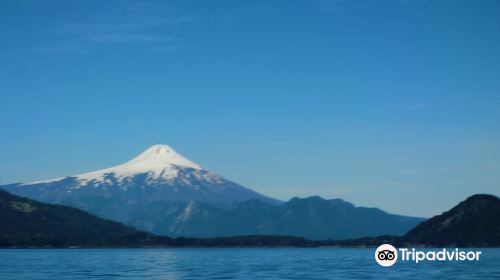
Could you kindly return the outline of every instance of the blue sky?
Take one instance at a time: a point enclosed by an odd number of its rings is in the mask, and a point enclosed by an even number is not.
[[[442,212],[473,193],[500,193],[500,1],[428,0],[380,0],[200,1],[19,1],[0,1],[0,183],[21,182],[76,174],[122,163],[153,144],[165,143],[208,169],[265,194],[285,200],[295,196],[321,195],[326,198],[343,198],[358,205],[379,207],[394,213],[429,216]]]

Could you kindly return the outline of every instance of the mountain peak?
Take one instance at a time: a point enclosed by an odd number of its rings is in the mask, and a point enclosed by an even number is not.
[[[175,152],[173,148],[167,145],[163,144],[155,144],[157,145],[153,145],[144,151],[143,153],[152,153],[157,154],[166,153],[170,153]]]
[[[139,174],[148,173],[150,177],[154,179],[161,178],[170,179],[177,176],[178,172],[177,167],[191,168],[201,170],[202,168],[176,152],[174,149],[167,145],[162,145],[158,144],[150,147],[140,154],[131,160],[123,164],[113,167],[75,176],[86,181],[91,181],[96,179],[100,181],[104,180],[105,174],[112,173],[117,177],[122,178]]]
[[[162,144],[158,144],[150,147],[136,157],[121,166],[124,167],[129,167],[127,168],[146,170],[162,168],[167,167],[171,165],[194,168],[195,169],[201,169],[200,166],[192,162],[176,152],[174,149],[167,145]]]
[[[74,176],[79,182],[79,186],[85,185],[89,182],[105,182],[107,174],[113,174],[120,181],[127,177],[134,176],[138,174],[148,174],[148,178],[155,179],[163,178],[168,180],[174,178],[178,175],[178,168],[190,168],[198,170],[202,170],[202,167],[179,154],[174,149],[167,145],[162,144],[158,144],[150,147],[134,158],[123,164],[108,168],[81,174]],[[67,177],[39,181],[23,184],[24,185],[31,185],[43,183],[49,183],[62,180]]]

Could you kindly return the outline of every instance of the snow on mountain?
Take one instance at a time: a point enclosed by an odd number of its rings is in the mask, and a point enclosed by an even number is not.
[[[48,203],[72,206],[104,218],[121,222],[146,231],[175,236],[191,236],[206,237],[257,234],[271,234],[304,236],[312,238],[351,238],[374,235],[391,234],[401,234],[422,220],[387,214],[377,209],[357,208],[348,203],[337,200],[326,200],[316,197],[304,199],[293,199],[285,203],[263,195],[207,170],[179,154],[168,145],[154,145],[124,164],[100,170],[67,177],[24,184],[2,185],[0,188],[17,195]]]
[[[21,184],[13,184],[0,187],[17,194],[46,202],[64,204],[90,211],[94,208],[93,213],[110,218],[115,218],[120,221],[129,216],[133,208],[138,209],[157,203],[166,202],[170,203],[198,201],[220,206],[230,205],[234,202],[243,201],[251,199],[259,199],[271,203],[279,203],[279,201],[272,199],[224,178],[218,174],[205,170],[199,165],[182,156],[168,145],[153,145],[131,160],[120,165],[104,169],[66,177]],[[125,211],[120,210],[126,204]]]
[[[209,181],[213,183],[222,183],[220,176],[210,172],[200,172],[203,170],[201,166],[191,161],[179,154],[170,146],[162,144],[152,146],[131,160],[123,164],[101,170],[89,172],[73,176],[77,179],[78,183],[75,187],[80,187],[88,185],[89,183],[98,184],[110,183],[109,174],[113,176],[119,184],[139,174],[147,174],[146,182],[154,182],[163,181],[166,183],[170,182],[179,176],[180,169],[185,168],[192,169],[192,173],[197,179]],[[38,181],[22,184],[23,185],[30,185],[46,183],[50,183],[63,180],[68,177],[62,177],[60,178]],[[185,183],[190,184],[186,180]]]

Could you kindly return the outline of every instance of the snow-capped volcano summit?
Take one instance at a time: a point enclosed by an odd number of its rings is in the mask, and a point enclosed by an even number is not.
[[[201,169],[201,167],[179,154],[173,149],[170,146],[161,144],[163,145],[154,145],[147,149],[136,157],[122,165],[118,166],[117,168],[127,169],[140,171],[157,170],[165,167],[170,165],[174,165],[186,167],[190,167],[196,169]]]
[[[122,182],[126,178],[140,174],[147,174],[148,180],[156,180],[161,179],[166,180],[170,180],[178,176],[180,168],[190,168],[196,170],[202,170],[201,166],[192,162],[176,152],[176,151],[167,145],[153,145],[131,160],[123,164],[113,167],[74,176],[80,180],[80,184],[84,184],[88,182],[103,182],[106,178],[106,174],[112,174],[117,178],[118,182]]]
[[[226,179],[215,173],[205,170],[199,165],[185,158],[168,145],[153,145],[134,158],[122,164],[113,167],[66,177],[21,184],[1,186],[11,192],[45,202],[63,204],[80,208],[101,216],[127,223],[134,213],[162,203],[183,203],[191,201],[197,201],[219,206],[230,205],[235,202],[257,199],[272,203],[278,202]]]
[[[122,188],[127,187],[126,184],[131,178],[141,174],[146,176],[145,181],[146,185],[156,184],[160,181],[167,184],[179,177],[180,171],[189,169],[195,177],[216,183],[220,183],[222,178],[214,173],[203,170],[201,166],[189,160],[178,153],[168,145],[158,144],[150,147],[131,160],[123,164],[104,169],[71,176],[71,178],[75,178],[78,183],[74,188],[85,186],[90,184],[101,185],[105,184],[110,181],[111,176]],[[69,177],[62,177],[53,179],[30,182],[21,185],[33,185],[47,183],[51,183],[63,180]],[[185,179],[184,184],[190,184]]]

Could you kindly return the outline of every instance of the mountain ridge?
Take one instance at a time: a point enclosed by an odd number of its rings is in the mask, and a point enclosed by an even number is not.
[[[400,236],[425,219],[390,214],[378,208],[356,207],[351,203],[338,199],[327,200],[320,197],[311,198],[295,198],[278,205],[273,205],[254,199],[241,202],[229,208],[219,208],[197,201],[169,204],[156,204],[144,209],[128,223],[138,228],[162,235],[166,235],[174,237],[187,236],[202,238],[241,235],[289,235],[318,240],[327,239],[339,239],[356,238],[368,236],[376,236],[389,233]]]
[[[30,183],[6,185],[0,187],[14,194],[48,203],[72,206],[104,218],[120,222],[161,235],[207,237],[253,234],[297,235],[315,239],[336,238],[349,238],[385,234],[402,234],[423,219],[389,214],[379,209],[359,207],[340,199],[326,200],[319,197],[311,197],[303,199],[295,198],[286,203],[263,195],[204,169],[199,165],[182,156],[168,145],[153,145],[129,161],[113,167],[52,180],[35,181]]]
[[[333,241],[330,245],[350,247],[375,247],[381,244],[391,244],[397,247],[485,247],[500,247],[500,198],[489,194],[477,194],[469,197],[450,209],[419,224],[402,236],[392,236],[388,235],[355,239]]]
[[[437,215],[425,222],[421,223],[404,236],[383,236],[363,238],[352,240],[311,240],[301,237],[278,235],[250,235],[204,238],[180,237],[175,238],[156,236],[152,234],[138,231],[132,228],[116,222],[101,219],[93,215],[71,207],[48,204],[17,196],[4,191],[0,190],[0,248],[51,247],[61,248],[74,247],[190,247],[232,247],[236,246],[269,247],[291,246],[296,247],[318,247],[322,246],[345,247],[376,247],[382,244],[392,244],[398,247],[436,247],[435,234],[439,235],[439,231],[432,227],[418,240],[410,240],[411,232],[422,232],[421,228],[429,228],[429,224],[435,224],[433,221],[453,211],[454,207],[441,215]],[[468,240],[461,240],[461,247],[500,247],[500,223],[499,219],[493,219],[494,225],[497,229],[489,239],[477,232],[486,231],[481,227],[472,227],[473,234],[467,233]],[[458,244],[451,239],[444,243],[440,243],[438,247],[457,247]],[[500,201],[496,196],[485,197],[498,209],[500,205]],[[474,197],[466,200],[468,204],[478,204],[477,199],[481,197]],[[481,215],[488,215],[490,208],[481,210]],[[491,217],[497,217],[498,212],[493,212]],[[467,210],[466,215],[471,215],[471,210]],[[477,240],[477,235],[484,239]],[[487,233],[492,231],[486,228]]]

